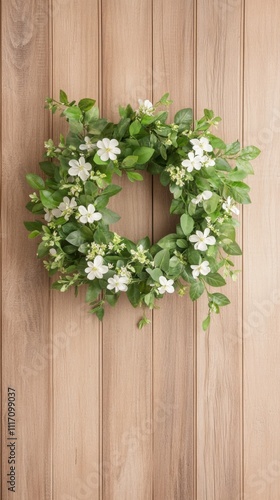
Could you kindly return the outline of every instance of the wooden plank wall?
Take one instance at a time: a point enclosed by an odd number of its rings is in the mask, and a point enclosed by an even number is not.
[[[280,244],[278,227],[280,102],[279,95],[280,33],[279,29],[280,7],[276,0],[134,0],[1,0],[1,140],[2,192],[1,203],[2,313],[2,455],[1,499],[26,500],[280,500],[280,370],[279,366],[280,344],[278,338],[280,298],[278,252]],[[224,118],[219,131],[227,141],[239,139],[262,148],[262,156],[255,163],[256,175],[250,179],[253,204],[243,210],[239,240],[244,248],[244,257],[236,262],[244,270],[238,282],[227,286],[233,304],[216,317],[208,333],[203,333],[200,325],[205,313],[205,303],[194,307],[187,298],[168,297],[150,317],[152,323],[139,333],[136,327],[139,312],[131,309],[124,296],[115,310],[108,310],[102,324],[87,313],[84,298],[50,292],[48,279],[42,265],[35,257],[36,245],[28,240],[22,221],[29,217],[24,208],[30,190],[24,181],[25,172],[38,170],[44,141],[51,136],[57,137],[61,128],[59,117],[51,117],[44,109],[44,97],[57,96],[61,87],[75,100],[86,96],[96,98],[103,114],[112,119],[116,118],[118,105],[129,102],[136,107],[138,98],[157,100],[168,90],[172,98],[171,115],[180,107],[191,106],[199,116],[205,107],[211,107]],[[173,228],[176,220],[168,215],[170,197],[156,179],[146,176],[144,183],[132,184],[122,179],[123,198],[114,200],[114,209],[123,216],[115,229],[133,239],[148,235],[156,240]],[[16,493],[9,492],[7,482],[9,448],[7,437],[7,398],[8,386],[16,390]]]

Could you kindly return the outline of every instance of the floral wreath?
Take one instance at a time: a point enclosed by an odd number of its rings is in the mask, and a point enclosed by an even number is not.
[[[176,291],[181,296],[188,292],[194,302],[206,291],[208,299],[208,314],[202,324],[205,331],[209,325],[211,312],[219,313],[220,307],[229,304],[229,300],[223,293],[210,291],[209,287],[220,287],[226,284],[225,278],[229,276],[235,281],[237,273],[229,256],[243,253],[234,238],[239,210],[236,203],[250,203],[249,188],[243,181],[253,170],[250,161],[259,155],[259,151],[254,145],[241,149],[238,140],[228,145],[210,132],[210,126],[216,126],[221,119],[205,108],[203,118],[193,123],[192,109],[182,109],[175,114],[174,123],[166,124],[168,113],[160,108],[169,106],[170,102],[166,93],[154,106],[149,100],[139,100],[139,107],[135,112],[130,105],[119,108],[121,120],[116,124],[99,117],[99,112],[92,98],[69,102],[65,92],[60,90],[60,100],[46,99],[46,107],[54,113],[58,108],[69,124],[69,133],[66,138],[61,134],[58,146],[50,139],[45,144],[45,160],[40,163],[45,179],[35,174],[26,174],[27,181],[36,192],[32,193],[27,208],[38,218],[25,223],[30,238],[40,237],[37,256],[44,259],[44,265],[51,276],[59,272],[59,279],[51,286],[63,292],[74,286],[76,292],[81,285],[87,285],[86,301],[90,304],[90,312],[95,313],[99,319],[103,319],[105,302],[114,307],[121,293],[125,293],[133,307],[143,306],[153,310],[157,300]],[[160,182],[169,189],[173,196],[169,213],[181,216],[175,232],[167,235],[153,245],[147,236],[136,243],[110,230],[109,226],[121,218],[107,207],[110,197],[115,196],[122,188],[111,180],[125,173],[131,182],[144,180],[140,172],[144,170],[160,177]],[[149,322],[145,313],[137,325],[141,328]]]

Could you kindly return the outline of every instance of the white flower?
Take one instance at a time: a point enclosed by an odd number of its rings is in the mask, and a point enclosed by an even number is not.
[[[207,249],[207,245],[213,245],[217,242],[216,241],[215,237],[211,236],[208,236],[210,232],[210,228],[206,228],[203,233],[200,231],[196,231],[196,234],[189,237],[189,241],[196,244],[194,246],[195,250],[206,251]]]
[[[188,153],[188,159],[186,159],[181,162],[182,166],[186,168],[188,172],[192,172],[194,170],[192,169],[199,170],[202,168],[201,157],[199,156],[195,156],[193,152]]]
[[[59,204],[58,208],[56,208],[52,210],[52,214],[57,218],[62,216],[66,219],[64,220],[69,220],[69,218],[73,212],[74,208],[78,205],[74,197],[72,197],[70,201],[69,197],[64,197],[62,202]]]
[[[89,172],[92,168],[92,166],[90,163],[86,163],[84,157],[80,157],[78,161],[76,160],[71,160],[70,159],[69,164],[71,168],[68,171],[69,175],[72,176],[78,176],[82,181],[86,181],[89,176]]]
[[[119,143],[116,139],[112,139],[104,138],[104,139],[97,142],[97,147],[99,148],[97,152],[98,156],[100,156],[102,161],[112,160],[116,160],[117,156],[115,155],[120,154],[121,150],[117,147]]]
[[[222,207],[228,214],[230,211],[237,215],[239,215],[239,210],[235,205],[235,203],[233,199],[229,196],[226,201],[222,204]]]
[[[54,218],[53,217],[52,211],[46,208],[44,208],[45,213],[44,218],[47,222],[52,222],[50,221]]]
[[[108,273],[108,266],[104,265],[102,256],[98,255],[94,258],[94,262],[90,261],[87,262],[88,266],[85,270],[85,272],[89,275],[86,277],[90,280],[94,280],[95,278],[102,279],[104,274]]]
[[[56,256],[57,254],[57,250],[55,248],[51,248],[49,251],[49,254],[53,256]]]
[[[89,152],[93,151],[97,146],[96,145],[91,143],[91,139],[87,136],[85,136],[84,139],[85,143],[80,145],[79,148],[81,150],[85,150]]]
[[[80,206],[79,205],[78,210],[81,215],[80,219],[78,220],[84,224],[88,223],[92,223],[101,219],[102,218],[102,214],[98,212],[95,211],[95,208],[93,204],[89,204],[87,208],[84,206]]]
[[[195,204],[199,204],[201,202],[205,200],[207,200],[211,198],[213,193],[210,191],[206,190],[196,196],[196,198],[194,198],[190,201]]]
[[[203,156],[204,152],[212,152],[213,150],[213,148],[206,137],[202,137],[199,139],[194,139],[190,140],[190,141],[193,146],[193,150],[195,151],[196,155]]]
[[[211,270],[209,266],[209,262],[207,261],[203,261],[201,264],[197,265],[191,265],[190,267],[193,269],[192,274],[194,278],[197,278],[200,274],[205,275],[206,275],[211,272]]]
[[[167,280],[166,277],[162,276],[159,277],[159,282],[161,285],[158,289],[158,290],[160,294],[164,294],[165,292],[169,293],[173,293],[174,292],[174,288],[173,283],[174,285],[174,280],[171,279]]]
[[[210,157],[209,157],[206,155],[204,155],[201,159],[203,166],[207,168],[213,166],[215,166],[215,160]]]
[[[139,112],[146,115],[151,116],[153,115],[154,109],[153,104],[148,100],[147,99],[143,101],[142,99],[138,99],[139,107],[138,112]]]
[[[109,290],[113,290],[114,288],[115,293],[119,292],[120,291],[127,291],[128,288],[127,285],[129,282],[129,278],[125,276],[116,275],[116,273],[114,276],[108,279],[108,283],[107,287]]]

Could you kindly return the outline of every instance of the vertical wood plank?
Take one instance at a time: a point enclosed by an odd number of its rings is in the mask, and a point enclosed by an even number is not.
[[[241,382],[242,358],[241,332],[242,318],[242,277],[239,282],[227,285],[225,292],[231,300],[231,305],[224,309],[219,317],[214,317],[209,332],[203,333],[201,323],[207,312],[207,304],[198,304],[197,343],[197,500],[213,499],[218,500],[236,500],[240,498],[241,490],[241,459],[242,455],[241,422],[242,386]],[[233,142],[237,137],[241,138],[242,78],[241,70],[242,64],[242,2],[213,2],[209,0],[197,0],[197,73],[196,77],[197,97],[197,113],[200,117],[205,107],[212,109],[224,119],[219,128],[219,133],[226,141]],[[237,268],[241,268],[241,259],[238,259]],[[238,241],[242,244],[240,234]]]
[[[252,204],[245,213],[244,228],[244,415],[244,500],[262,498],[273,500],[280,498],[280,425],[279,421],[280,407],[279,393],[280,377],[279,359],[280,353],[280,342],[279,337],[280,321],[279,317],[280,289],[279,285],[280,275],[278,262],[280,245],[279,230],[279,194],[280,190],[279,173],[279,133],[280,101],[279,92],[280,78],[278,70],[280,59],[279,45],[280,41],[279,23],[280,5],[276,0],[263,4],[258,0],[254,4],[246,1],[245,22],[245,46],[244,139],[245,143],[257,145],[262,151],[260,158],[254,163],[255,175],[251,182],[252,188]]]
[[[104,342],[103,347],[103,424],[104,428],[103,441],[103,500],[142,500],[151,498],[152,465],[151,458],[151,328],[147,327],[141,332],[137,330],[136,323],[139,318],[139,310],[133,310],[124,296],[120,298],[115,310],[106,310],[103,325]],[[148,0],[132,1],[102,0],[102,71],[103,93],[103,114],[111,119],[117,119],[118,105],[130,102],[136,108],[138,98],[151,98],[152,84],[152,3]],[[114,226],[114,230],[135,240],[147,235],[151,236],[151,222],[152,204],[151,179],[146,178],[144,182],[132,184],[122,179],[121,184],[123,188],[122,199],[112,200],[113,209],[122,216],[121,221]]]
[[[154,377],[153,391],[154,409],[154,499],[195,499],[194,475],[195,471],[195,455],[194,442],[195,438],[194,405],[194,323],[193,308],[190,298],[169,297],[159,302],[160,309],[154,311],[153,333],[154,337],[153,355]],[[153,25],[153,100],[158,100],[164,93],[169,91],[173,102],[169,112],[169,121],[173,120],[174,113],[180,108],[193,106],[194,48],[194,2],[182,0],[171,2],[164,0],[154,0]],[[178,218],[169,216],[169,208],[172,199],[167,189],[160,185],[159,180],[155,177],[153,193],[153,228],[154,242],[166,234],[174,231]]]
[[[3,500],[9,499],[38,498],[51,499],[51,469],[49,436],[50,426],[49,404],[51,396],[50,389],[49,357],[46,349],[49,344],[49,302],[48,279],[41,262],[36,261],[36,243],[31,245],[22,222],[30,217],[25,209],[30,191],[25,180],[25,173],[36,170],[43,151],[43,143],[49,129],[48,115],[44,110],[44,98],[49,92],[48,74],[49,68],[48,44],[49,40],[49,1],[43,3],[29,0],[25,2],[1,2],[1,9],[2,109],[2,225],[1,232],[2,254],[2,426],[2,469],[1,496]],[[15,454],[16,482],[15,493],[8,490],[7,475],[10,471],[8,444],[13,442],[7,430],[8,408],[8,386],[16,390],[15,402],[16,436]]]
[[[100,429],[100,363],[99,356],[101,335],[99,321],[88,312],[83,291],[77,299],[71,290],[67,295],[53,292],[53,306],[52,310],[54,338],[58,338],[59,348],[53,362],[54,393],[53,397],[54,413],[53,421],[54,435],[54,500],[76,500],[81,498],[100,499],[100,475],[99,471],[100,453],[99,433]],[[53,95],[57,98],[61,88],[67,92],[70,99],[78,100],[85,97],[99,98],[99,25],[99,13],[98,0],[85,0],[81,3],[74,0],[68,0],[65,8],[57,11],[53,18]],[[54,126],[54,136],[58,139],[62,120],[55,115]]]

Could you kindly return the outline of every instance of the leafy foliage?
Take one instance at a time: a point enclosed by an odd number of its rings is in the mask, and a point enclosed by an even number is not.
[[[60,275],[52,287],[63,292],[74,286],[76,292],[81,285],[87,285],[86,301],[90,304],[90,310],[102,321],[105,303],[114,306],[120,294],[124,291],[133,307],[141,306],[153,309],[156,303],[166,293],[176,292],[183,296],[188,290],[191,300],[195,301],[206,292],[208,299],[208,314],[202,325],[205,331],[210,325],[210,315],[229,303],[229,298],[218,292],[212,293],[208,287],[220,287],[226,284],[226,277],[236,277],[229,255],[241,255],[241,250],[235,239],[235,227],[239,224],[234,215],[238,215],[237,203],[250,204],[249,187],[243,180],[254,171],[250,162],[261,152],[255,147],[249,146],[242,149],[238,141],[228,145],[209,130],[222,120],[206,109],[202,118],[193,122],[192,109],[180,109],[175,115],[173,124],[167,123],[168,112],[161,109],[171,102],[167,93],[154,105],[148,101],[139,101],[139,108],[134,111],[130,105],[120,109],[120,123],[111,123],[100,116],[94,100],[87,98],[70,102],[66,93],[61,89],[59,102],[49,97],[45,106],[54,114],[58,109],[70,127],[67,137],[61,136],[57,145],[50,138],[45,144],[46,151],[44,160],[40,164],[42,177],[31,173],[26,176],[27,181],[34,190],[26,207],[37,219],[25,223],[30,238],[40,238],[37,255],[44,260],[44,264],[50,275]],[[117,234],[109,226],[119,219],[118,215],[107,207],[110,199],[121,191],[116,179],[125,174],[131,182],[143,181],[142,170],[159,176],[162,184],[168,187],[173,196],[170,213],[180,215],[180,221],[174,233],[169,234],[151,246],[148,236],[135,243]],[[140,329],[149,322],[145,314],[138,324]]]

